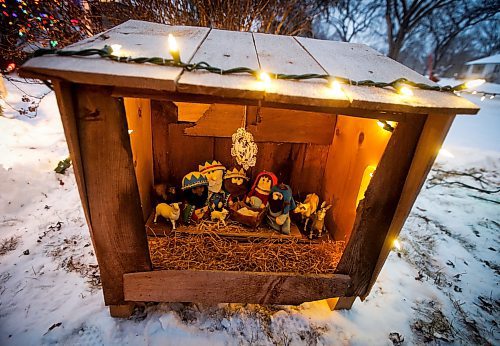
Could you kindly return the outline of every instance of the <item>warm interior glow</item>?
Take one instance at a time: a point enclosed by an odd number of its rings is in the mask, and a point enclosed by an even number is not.
[[[383,129],[385,125],[382,121],[378,120],[377,123],[377,125]]]
[[[485,83],[486,82],[485,79],[477,79],[469,81],[468,80],[465,84],[465,87],[468,88],[474,88],[479,86]]]
[[[175,37],[171,34],[170,35],[169,33],[168,38],[169,51],[172,53],[178,52],[179,50]]]
[[[115,44],[111,45],[112,50],[112,54],[115,55],[119,55],[120,53],[120,51],[122,47],[120,44]]]
[[[130,129],[129,128],[128,133],[129,135],[133,133],[135,131]]]
[[[365,168],[361,182],[358,194],[356,201],[356,208],[361,200],[364,199],[366,191],[373,175],[374,171],[376,170],[376,166],[370,165]]]

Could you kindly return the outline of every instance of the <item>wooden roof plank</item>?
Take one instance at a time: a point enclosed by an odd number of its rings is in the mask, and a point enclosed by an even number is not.
[[[190,63],[206,62],[212,66],[224,69],[228,69],[240,66],[258,70],[259,65],[251,33],[230,31],[213,29],[209,34],[191,60]],[[226,75],[215,74],[205,71],[195,71],[191,72],[184,72],[178,81],[177,90],[181,92],[229,97],[258,99],[263,98],[264,92],[261,86],[254,77],[245,73],[240,74]]]
[[[406,78],[414,82],[435,85],[435,83],[407,67],[387,57],[366,45],[360,44],[321,40],[299,37],[294,38],[303,46],[330,75],[347,78],[355,81],[368,80],[390,82],[399,78]],[[343,87],[352,101],[351,107],[355,107],[394,110],[399,106],[421,108],[435,108],[441,110],[453,110],[460,113],[471,114],[477,113],[477,106],[462,98],[456,96],[451,93],[414,89],[414,96],[410,97],[402,96],[389,88],[385,89],[373,87],[343,85]]]
[[[121,63],[95,57],[77,57],[43,56],[28,60],[20,70],[20,75],[44,79],[58,78],[76,83],[100,85],[183,94],[193,98],[200,97],[210,97],[272,104],[286,108],[304,109],[318,107],[326,109],[346,108],[391,112],[428,113],[432,111],[451,114],[476,114],[479,108],[470,102],[451,93],[414,89],[414,97],[404,97],[389,89],[344,85],[345,94],[335,95],[327,86],[327,81],[317,79],[300,81],[272,80],[271,87],[267,89],[252,76],[243,74],[223,76],[202,71],[190,72],[178,68],[145,64],[140,65]],[[225,69],[243,66],[275,73],[292,74],[314,73],[336,75],[356,80],[368,79],[387,82],[402,77],[417,82],[432,83],[421,75],[364,45],[273,35],[227,31],[196,27],[177,27],[134,20],[130,20],[105,32],[70,46],[65,49],[101,48],[105,45],[122,44],[123,55],[151,57],[156,56],[170,58],[167,45],[167,37],[170,32],[176,37],[183,62],[196,62],[205,61],[216,67]]]
[[[300,46],[292,36],[284,36],[254,33],[254,40],[261,68],[264,71],[283,74],[300,74],[309,73],[326,74],[325,70],[311,57],[311,55]],[[271,87],[266,90],[265,100],[271,102],[304,104],[307,105],[319,105],[337,107],[346,107],[350,104],[348,98],[343,95],[334,95],[328,87],[328,83],[324,80],[315,79],[298,81],[284,80],[280,80],[272,79]]]
[[[120,86],[124,87],[151,88],[171,91],[175,91],[175,82],[183,70],[180,68],[169,67],[143,63],[139,68],[137,64],[121,63],[100,58],[96,56],[81,57],[43,56],[29,60],[22,68],[26,70],[58,77],[79,83]],[[191,27],[176,27],[133,20],[130,20],[103,33],[69,46],[65,50],[78,50],[90,48],[102,48],[106,45],[118,44],[122,46],[121,55],[135,57],[160,57],[171,58],[168,48],[167,38],[170,33],[175,36],[179,47],[182,60],[189,61],[210,30],[209,28]]]

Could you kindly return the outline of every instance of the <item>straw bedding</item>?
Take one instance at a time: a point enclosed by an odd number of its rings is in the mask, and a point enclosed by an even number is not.
[[[188,234],[180,232],[173,232],[165,237],[149,237],[149,243],[150,253],[154,269],[173,270],[215,270],[261,272],[283,272],[303,274],[330,274],[334,273],[343,251],[344,243],[329,240],[316,243],[305,243],[292,239],[270,239],[255,241],[241,242],[219,236],[215,231],[205,229],[202,234]]]

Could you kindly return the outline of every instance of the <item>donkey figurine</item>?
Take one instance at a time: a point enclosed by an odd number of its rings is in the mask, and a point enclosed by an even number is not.
[[[317,232],[317,236],[318,238],[322,236],[322,235],[325,230],[324,220],[326,215],[327,210],[331,209],[331,205],[326,205],[326,201],[325,201],[321,204],[320,208],[313,216],[312,224],[311,229],[309,235],[309,239],[313,239],[313,235]]]

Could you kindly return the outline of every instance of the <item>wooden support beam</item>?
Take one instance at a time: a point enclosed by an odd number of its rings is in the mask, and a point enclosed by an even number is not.
[[[123,286],[123,273],[151,270],[151,265],[140,202],[138,187],[134,170],[133,160],[124,107],[123,100],[111,97],[110,89],[91,86],[76,85],[72,94],[77,96],[75,109],[80,150],[91,223],[91,234],[100,270],[104,296],[106,305],[120,305],[124,303]]]
[[[391,223],[396,211],[414,156],[418,141],[426,119],[420,116],[416,116],[410,121],[398,124],[392,135],[390,140],[365,194],[365,198],[359,204],[352,233],[337,268],[337,273],[349,275],[352,279],[353,284],[349,289],[346,295],[364,297],[367,293],[378,259],[388,234]]]
[[[132,314],[136,305],[133,303],[127,303],[129,304],[115,305],[111,305],[109,306],[110,314],[112,317],[119,318],[129,318]]]
[[[212,104],[204,113],[202,117],[198,120],[194,126],[185,129],[185,135],[196,136],[221,137],[231,137],[233,133],[235,133],[237,129],[243,125],[243,119],[245,116],[245,106],[222,104]]]
[[[219,271],[179,270],[163,270],[138,273],[124,274],[124,284],[125,300],[132,301],[195,302],[212,304],[224,302],[270,304],[286,304],[297,305],[304,302],[324,299],[334,296],[343,296],[350,285],[350,278],[346,275],[303,275],[283,273],[263,273]]]
[[[74,173],[77,184],[81,202],[90,232],[92,233],[90,214],[84,175],[82,159],[80,149],[80,142],[78,134],[77,124],[75,110],[75,105],[76,101],[74,95],[75,86],[70,83],[61,81],[57,79],[53,79],[52,82],[56,97],[67,142]]]
[[[430,114],[427,119],[419,139],[418,145],[403,189],[402,195],[380,254],[368,288],[368,292],[375,282],[393,246],[394,239],[397,238],[408,216],[417,197],[436,158],[455,117],[439,114]]]
[[[252,133],[256,142],[270,142],[301,143],[327,145],[331,143],[335,128],[336,116],[330,114],[271,108],[267,108],[261,107],[257,116],[257,125],[248,125],[248,131]]]
[[[153,162],[154,184],[167,182],[169,177],[169,125],[177,122],[178,116],[178,111],[177,107],[173,102],[165,101],[151,100],[151,123],[153,154]]]

